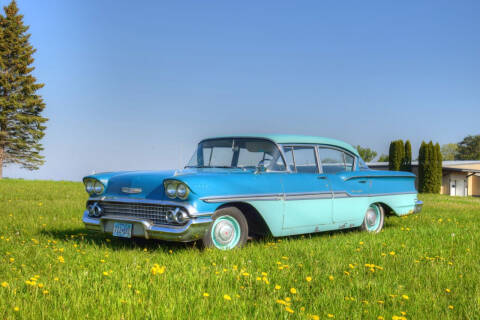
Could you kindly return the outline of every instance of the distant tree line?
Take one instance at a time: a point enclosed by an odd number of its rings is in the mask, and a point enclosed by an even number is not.
[[[480,160],[480,134],[478,135],[469,135],[462,140],[461,142],[457,143],[451,143],[442,145],[441,150],[442,155],[444,160]]]

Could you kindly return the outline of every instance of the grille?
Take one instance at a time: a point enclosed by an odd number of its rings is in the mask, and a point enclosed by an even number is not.
[[[100,204],[104,211],[104,215],[114,215],[130,217],[142,219],[149,220],[153,222],[153,224],[167,224],[166,217],[166,211],[176,208],[175,207],[162,205],[149,204],[133,203],[124,203],[104,202]]]

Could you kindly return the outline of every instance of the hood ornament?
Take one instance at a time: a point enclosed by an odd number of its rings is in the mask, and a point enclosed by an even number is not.
[[[140,188],[134,188],[126,187],[122,187],[121,190],[123,193],[134,194],[141,193],[142,191],[142,189]]]

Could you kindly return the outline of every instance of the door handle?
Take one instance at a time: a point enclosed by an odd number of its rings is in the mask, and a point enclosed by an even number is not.
[[[368,181],[364,180],[360,180],[359,183],[366,183]]]
[[[317,179],[327,179],[327,177],[325,176],[317,176]]]

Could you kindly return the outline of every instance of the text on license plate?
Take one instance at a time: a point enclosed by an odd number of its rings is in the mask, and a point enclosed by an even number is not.
[[[120,237],[131,238],[132,228],[132,224],[115,222],[114,224],[113,231],[113,236]]]

